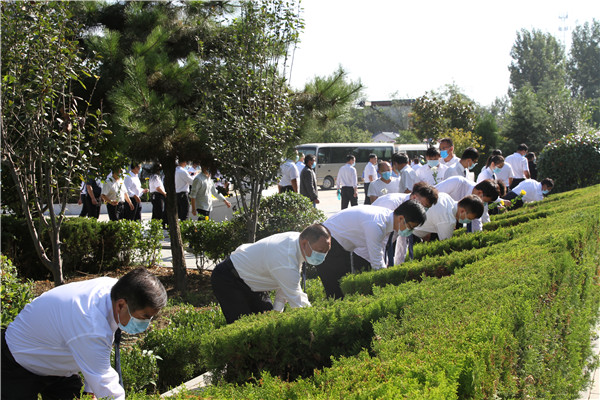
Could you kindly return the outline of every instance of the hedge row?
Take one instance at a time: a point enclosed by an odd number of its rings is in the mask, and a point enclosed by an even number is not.
[[[590,328],[598,313],[599,293],[595,284],[600,230],[598,187],[574,193],[568,199],[571,210],[550,216],[527,235],[516,237],[510,242],[513,246],[497,245],[497,250],[444,279],[427,278],[422,281],[376,289],[373,296],[350,296],[348,300],[327,303],[322,306],[279,314],[273,313],[244,319],[204,336],[202,353],[208,367],[223,372],[225,377],[238,383],[253,377],[252,383],[243,385],[225,384],[205,389],[201,396],[220,398],[430,398],[441,399],[464,398],[575,398],[585,382],[584,371],[590,355]],[[325,366],[332,363],[329,356],[347,355],[334,361],[330,368],[319,369],[319,361]],[[296,376],[306,376],[293,382],[285,382]],[[312,362],[315,366],[314,373],[306,370]]]
[[[102,272],[137,263],[148,265],[154,264],[159,256],[163,234],[160,221],[154,220],[139,222],[126,220],[101,222],[93,218],[68,218],[63,221],[61,230],[63,267],[63,274],[68,275],[76,271],[98,274]],[[2,253],[10,258],[17,267],[21,276],[33,279],[43,279],[47,277],[49,272],[39,260],[26,224],[25,220],[11,215],[2,215],[0,222],[2,229],[1,241]],[[49,236],[44,232],[40,235],[45,248],[50,248]]]

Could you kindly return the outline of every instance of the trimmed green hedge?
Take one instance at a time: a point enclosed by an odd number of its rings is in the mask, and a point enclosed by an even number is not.
[[[591,328],[598,314],[599,294],[596,279],[600,226],[600,202],[598,186],[574,192],[552,205],[539,203],[548,213],[546,217],[534,218],[524,224],[496,229],[506,233],[522,226],[524,234],[514,234],[511,240],[464,252],[479,255],[443,279],[431,278],[373,289],[373,296],[350,295],[344,301],[328,301],[311,308],[248,317],[205,335],[199,345],[207,367],[235,383],[251,382],[243,385],[224,384],[206,389],[201,396],[220,398],[440,398],[575,398],[585,382],[584,370],[589,361]],[[537,207],[527,207],[533,213]]]
[[[129,265],[133,262],[150,265],[156,262],[160,253],[161,243],[163,236],[161,224],[159,220],[152,220],[140,222],[127,220],[100,222],[93,218],[66,218],[63,223],[61,230],[63,267],[63,274],[69,275],[76,271],[86,272],[95,274]],[[26,224],[25,220],[11,215],[2,215],[0,222],[2,226],[2,234],[1,239],[2,253],[10,257],[14,262],[22,276],[34,279],[45,279],[50,273],[39,260]],[[50,247],[48,235],[42,232],[41,237],[46,248]]]

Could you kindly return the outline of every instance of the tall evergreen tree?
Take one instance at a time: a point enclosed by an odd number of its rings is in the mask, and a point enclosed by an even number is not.
[[[582,26],[577,26],[573,32],[572,37],[572,42],[568,64],[569,81],[574,95],[581,96],[585,99],[596,99],[600,98],[600,21],[594,19],[592,24],[586,23]]]

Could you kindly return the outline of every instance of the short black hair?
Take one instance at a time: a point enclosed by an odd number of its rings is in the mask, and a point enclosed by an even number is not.
[[[447,137],[440,139],[439,141],[440,145],[441,143],[445,143],[447,144],[451,147],[453,147],[453,140],[451,138]]]
[[[369,154],[369,160],[372,160],[373,158],[377,158],[377,155],[373,153]]]
[[[423,181],[420,181],[415,184],[412,189],[412,194],[417,194],[427,199],[431,206],[436,205],[438,198],[438,189],[430,185]]]
[[[351,154],[348,154],[346,157],[346,162],[351,161],[349,160],[355,159],[355,156]]]
[[[507,189],[506,185],[500,180],[496,180],[497,183],[499,188],[500,197],[504,197],[506,195]]]
[[[488,166],[489,165],[492,163],[493,163],[496,165],[501,164],[499,163],[504,163],[505,160],[503,156],[499,155],[495,155],[490,158],[489,162]]]
[[[400,165],[404,164],[408,164],[409,160],[409,157],[404,153],[394,153],[391,158],[392,162]]]
[[[543,185],[545,185],[550,188],[552,188],[554,187],[554,183],[552,179],[550,178],[544,178],[540,183]]]
[[[473,188],[483,192],[483,196],[490,198],[492,202],[496,200],[500,195],[500,189],[498,183],[494,180],[489,179],[481,181]]]
[[[305,157],[305,164],[311,161],[315,160],[315,156],[312,154],[307,154]]]
[[[397,216],[402,215],[407,223],[415,223],[420,227],[426,220],[426,211],[422,204],[415,200],[409,200],[399,205],[394,211],[394,215]]]
[[[135,162],[131,162],[130,166],[130,170],[132,170],[141,165],[140,164],[140,163]]]
[[[475,218],[479,218],[483,215],[484,209],[484,204],[482,200],[477,196],[472,194],[467,196],[466,196],[458,202],[458,206],[464,208],[467,212],[467,214],[474,214]]]
[[[310,225],[303,230],[300,234],[300,239],[306,239],[311,244],[315,243],[322,237],[330,238],[331,236],[329,229],[322,224],[318,223]]]
[[[473,147],[468,147],[468,148],[464,150],[462,154],[461,159],[470,159],[474,161],[475,162],[477,162],[479,155],[479,154],[478,150]]]
[[[528,146],[524,143],[520,143],[522,144],[518,145],[517,150],[518,151],[528,151]]]
[[[440,153],[438,149],[434,147],[430,147],[426,150],[426,154],[425,155],[429,157],[435,157],[440,156]]]
[[[491,152],[491,156],[498,155],[503,155],[501,150],[499,149],[495,149]]]
[[[150,307],[150,308],[160,310],[167,304],[167,294],[163,285],[157,277],[144,268],[140,267],[129,272],[118,280],[111,290],[111,300],[116,301],[120,299],[125,299],[128,305],[130,313]]]
[[[386,161],[382,160],[383,161],[379,161],[377,167],[377,171],[380,171],[383,165],[388,164],[388,165],[390,164]]]
[[[533,161],[531,160],[535,159],[535,153],[533,152],[528,152],[525,157],[530,161]]]

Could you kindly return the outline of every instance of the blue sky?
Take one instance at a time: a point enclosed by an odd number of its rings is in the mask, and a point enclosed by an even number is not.
[[[509,0],[492,2],[483,0],[431,1],[381,0],[362,1],[352,0],[301,0],[306,27],[301,36],[301,42],[295,52],[291,81],[293,87],[300,89],[314,76],[331,75],[340,64],[348,71],[351,80],[361,79],[368,100],[384,100],[392,98],[414,98],[422,95],[427,91],[441,89],[444,85],[454,83],[466,94],[481,105],[489,105],[498,97],[504,96],[509,86],[510,51],[518,31],[536,29],[553,34],[561,42],[565,39],[568,48],[574,26],[600,19],[600,1],[594,0],[545,1],[537,0]]]

